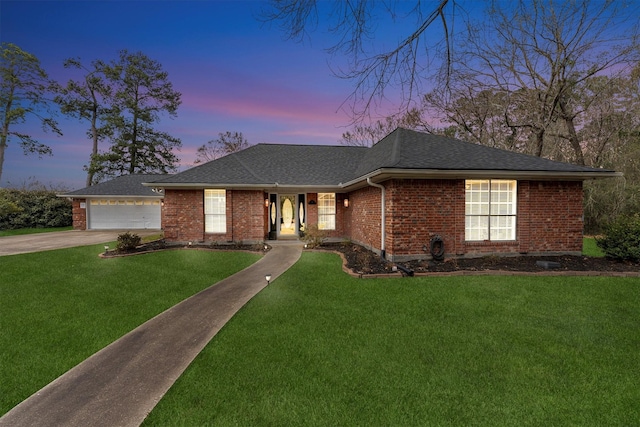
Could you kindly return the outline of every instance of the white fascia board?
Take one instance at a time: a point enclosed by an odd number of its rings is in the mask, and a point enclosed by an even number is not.
[[[355,189],[367,186],[367,178],[371,178],[375,182],[381,182],[390,179],[494,179],[538,180],[545,181],[582,181],[592,179],[597,179],[618,177],[622,177],[623,173],[610,171],[594,172],[565,172],[543,171],[520,171],[498,170],[440,170],[434,169],[430,170],[420,169],[379,169],[342,185],[343,189]]]
[[[152,195],[135,195],[113,194],[57,194],[56,196],[61,198],[82,199],[100,199],[109,198],[114,199],[118,198],[123,199],[160,199],[164,198],[164,194]]]

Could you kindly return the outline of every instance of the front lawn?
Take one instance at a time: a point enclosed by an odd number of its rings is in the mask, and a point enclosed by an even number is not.
[[[51,228],[26,228],[11,230],[0,230],[0,237],[9,236],[20,235],[33,234],[53,232],[64,231],[72,230],[73,229],[72,225],[67,227]]]
[[[582,250],[583,255],[593,257],[604,257],[605,253],[598,246],[595,237],[585,237],[583,240],[583,252]]]
[[[94,353],[149,319],[188,297],[255,262],[260,255],[240,252],[170,251],[122,258],[100,259],[97,255],[104,250],[102,245],[84,247],[28,254],[0,257],[0,416],[51,381]]]
[[[216,336],[150,414],[144,426],[184,425],[228,426],[409,425],[637,425],[640,418],[638,371],[640,360],[640,278],[485,276],[356,280],[341,272],[339,256],[325,253],[304,253],[300,261],[249,302]]]

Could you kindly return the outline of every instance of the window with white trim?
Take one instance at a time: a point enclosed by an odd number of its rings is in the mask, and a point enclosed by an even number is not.
[[[226,233],[226,190],[210,189],[205,189],[204,196],[205,231],[207,233]]]
[[[502,241],[515,240],[516,234],[517,180],[465,180],[465,187],[466,200],[465,205],[465,241]]]
[[[336,204],[336,197],[335,193],[318,193],[318,229],[323,230],[335,230]]]

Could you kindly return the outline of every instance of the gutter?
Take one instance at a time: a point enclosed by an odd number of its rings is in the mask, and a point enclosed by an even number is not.
[[[371,186],[381,189],[381,257],[386,260],[386,250],[385,246],[386,234],[386,226],[385,228],[386,220],[386,215],[385,211],[386,201],[386,189],[383,185],[372,182],[370,177],[367,177],[367,183]]]

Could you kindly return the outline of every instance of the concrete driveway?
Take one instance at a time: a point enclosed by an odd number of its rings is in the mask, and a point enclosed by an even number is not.
[[[129,231],[142,237],[161,233],[161,230],[103,230],[87,231],[72,230],[68,231],[11,236],[0,237],[0,256],[10,255],[43,251],[57,249],[91,245],[116,241],[119,234]]]

